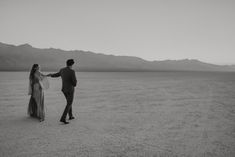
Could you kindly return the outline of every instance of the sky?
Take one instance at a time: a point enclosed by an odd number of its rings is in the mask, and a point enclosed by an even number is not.
[[[157,60],[162,60],[197,59],[208,63],[219,64],[235,64],[235,0],[0,0],[0,42],[17,45],[28,43],[34,47],[41,48],[57,48],[65,50],[79,50],[90,51],[98,53],[127,56],[136,56],[150,61]]]

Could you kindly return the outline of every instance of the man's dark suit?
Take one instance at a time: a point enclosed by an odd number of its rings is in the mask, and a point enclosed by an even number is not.
[[[66,68],[63,68],[57,73],[51,75],[51,77],[60,77],[61,75],[62,81],[62,91],[65,96],[66,100],[67,100],[67,104],[64,111],[62,116],[61,119],[63,121],[65,121],[67,115],[69,112],[69,116],[70,118],[73,117],[72,110],[72,104],[74,96],[74,87],[76,86],[77,82],[76,78],[75,71],[68,67],[64,67]]]

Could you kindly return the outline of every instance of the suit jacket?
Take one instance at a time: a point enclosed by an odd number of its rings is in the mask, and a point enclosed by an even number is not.
[[[61,70],[57,73],[51,75],[51,77],[61,77],[62,79],[62,92],[66,93],[69,92],[74,92],[74,87],[76,86],[77,82],[77,81],[76,77],[75,72],[74,70],[69,68],[70,67],[66,67],[61,69],[59,69]]]

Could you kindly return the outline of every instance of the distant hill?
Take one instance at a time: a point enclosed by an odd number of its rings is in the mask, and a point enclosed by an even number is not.
[[[59,49],[50,48],[46,49],[41,49],[35,48],[28,44],[24,44],[18,46],[0,43],[0,71],[27,71],[31,68],[32,64],[37,63],[41,65],[43,71],[56,71],[61,67],[65,66],[65,61],[70,58],[73,58],[77,64],[75,64],[75,69],[78,71],[235,71],[235,66],[231,66],[225,65],[223,66],[205,63],[197,60],[187,60],[189,59],[181,60],[176,60],[154,61],[147,61],[137,57],[123,56],[119,56],[100,54],[95,53],[87,51],[76,50],[72,51],[66,51]]]

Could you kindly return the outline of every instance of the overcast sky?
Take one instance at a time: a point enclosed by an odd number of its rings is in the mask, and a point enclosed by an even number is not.
[[[67,50],[83,50],[106,54],[136,56],[147,60],[186,59],[198,59],[202,61],[217,64],[235,64],[235,0],[134,0],[13,0],[0,0],[0,42],[17,45],[21,44],[28,43],[37,48],[47,48],[52,47]]]

